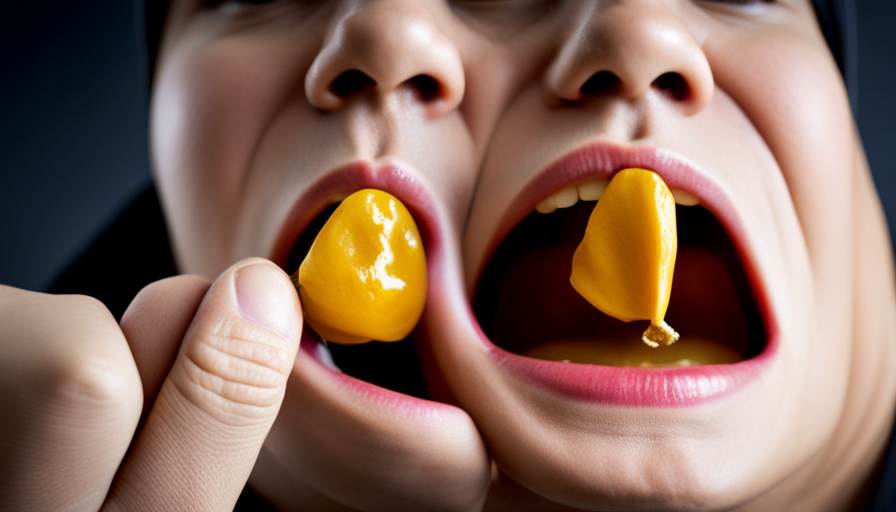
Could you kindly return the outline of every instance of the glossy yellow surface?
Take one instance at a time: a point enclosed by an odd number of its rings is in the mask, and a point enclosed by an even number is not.
[[[394,196],[378,190],[366,189],[352,194],[341,203],[318,234],[297,274],[298,287],[306,322],[329,343],[357,344],[373,340],[396,341],[405,338],[417,324],[425,303],[427,284],[426,260],[418,229],[406,207]]]
[[[675,202],[669,189],[657,174],[644,169],[627,169],[616,173],[591,214],[584,238],[574,254],[570,282],[577,291],[594,306],[605,313],[623,321],[650,320],[652,324],[642,339],[649,345],[674,343],[678,335],[663,321],[669,301],[677,249]]]

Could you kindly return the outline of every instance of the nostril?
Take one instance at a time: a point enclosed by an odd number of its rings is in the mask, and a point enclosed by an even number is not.
[[[618,91],[621,85],[620,79],[613,73],[609,71],[601,71],[591,76],[581,87],[581,94],[586,97],[599,95]]]
[[[330,91],[338,97],[344,99],[375,87],[376,83],[371,77],[359,70],[353,69],[342,73],[330,84]]]
[[[690,89],[684,77],[678,73],[673,72],[669,72],[661,75],[654,81],[653,85],[659,90],[668,94],[677,100],[686,100],[690,94]]]
[[[420,74],[408,79],[405,83],[413,89],[418,95],[422,102],[430,102],[439,98],[442,93],[442,88],[438,80],[428,75],[424,75]]]

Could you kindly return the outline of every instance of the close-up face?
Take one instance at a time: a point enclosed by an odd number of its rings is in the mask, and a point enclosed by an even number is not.
[[[544,13],[505,43],[520,67],[516,87],[488,148],[463,241],[464,284],[445,282],[437,304],[430,303],[425,320],[435,357],[457,403],[473,416],[500,471],[518,486],[550,500],[579,508],[720,508],[738,505],[781,485],[820,454],[842,423],[848,387],[857,385],[850,366],[862,340],[853,340],[854,293],[852,236],[856,197],[875,201],[864,180],[857,195],[856,137],[842,80],[808,1],[747,2],[658,0],[598,2],[527,2],[544,6]],[[623,323],[596,310],[570,286],[570,266],[596,200],[616,172],[639,167],[658,173],[676,197],[679,245],[667,321],[683,336],[675,347],[648,349],[639,341],[646,322]],[[594,365],[585,363],[626,359],[625,366]]]
[[[462,282],[461,267],[444,263],[459,261],[459,243],[489,136],[509,96],[507,70],[513,66],[501,42],[514,27],[497,26],[492,10],[475,2],[435,0],[325,1],[321,0],[239,1],[177,0],[169,9],[153,83],[152,146],[155,174],[180,271],[214,278],[234,261],[252,255],[267,257],[292,274],[334,205],[356,190],[374,188],[389,192],[406,205],[420,229],[430,277],[448,275],[451,282]],[[333,370],[328,351],[307,331],[285,403],[258,464],[255,486],[274,503],[287,503],[298,495],[332,500],[340,481],[356,471],[368,484],[353,487],[357,496],[338,496],[350,506],[382,492],[392,480],[441,479],[446,505],[456,501],[463,509],[483,499],[489,466],[480,437],[468,416],[457,408],[389,391]],[[362,360],[362,366],[388,365],[385,370],[420,375],[414,352],[399,348],[398,360]],[[473,492],[460,495],[440,477],[443,471]],[[427,455],[433,475],[412,462],[414,452]],[[517,18],[527,17],[527,9],[513,9]],[[352,355],[367,347],[342,347]],[[392,470],[380,471],[386,460]]]
[[[501,87],[476,88],[476,81],[504,82],[500,49],[470,27],[445,1],[199,1],[181,0],[171,5],[154,85],[152,124],[153,156],[180,270],[214,277],[236,259],[252,254],[269,257],[284,265],[295,238],[322,210],[360,188],[371,187],[389,191],[407,204],[414,214],[433,217],[418,220],[431,237],[455,236],[463,226],[488,136],[500,110]]]
[[[585,509],[724,509],[779,491],[792,494],[818,483],[832,445],[849,434],[847,415],[851,393],[870,393],[854,313],[870,300],[858,291],[853,244],[858,206],[878,201],[866,177],[845,87],[809,0],[736,1],[716,0],[174,0],[169,10],[154,76],[151,131],[154,171],[180,272],[214,277],[238,259],[256,254],[294,273],[333,206],[361,188],[389,191],[406,205],[420,229],[429,274],[426,304],[410,357],[388,371],[416,375],[426,390],[409,397],[337,371],[331,358],[356,347],[328,349],[307,330],[282,409],[249,481],[268,501],[286,509],[300,496],[310,505],[423,507],[423,494],[437,493],[436,502],[459,509],[557,505]],[[677,256],[665,320],[682,335],[675,345],[650,350],[639,340],[649,321],[621,322],[595,308],[570,285],[571,264],[596,203],[618,171],[630,168],[652,170],[671,190],[677,222]],[[382,491],[397,482],[418,484],[420,495],[392,503]],[[338,495],[344,481],[355,482],[351,496]]]

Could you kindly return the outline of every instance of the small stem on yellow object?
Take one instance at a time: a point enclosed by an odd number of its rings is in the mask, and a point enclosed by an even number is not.
[[[680,335],[664,321],[661,321],[659,325],[651,323],[651,324],[642,336],[642,341],[649,346],[656,349],[661,343],[668,346],[678,341]]]

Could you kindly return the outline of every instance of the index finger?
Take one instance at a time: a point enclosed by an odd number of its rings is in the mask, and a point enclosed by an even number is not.
[[[286,274],[272,263],[259,259],[249,259],[234,265],[218,278],[206,295],[185,336],[176,360],[164,382],[143,429],[122,466],[105,507],[132,510],[232,509],[248,477],[263,442],[280,408],[289,370],[294,360],[301,334],[302,316],[295,290]]]

